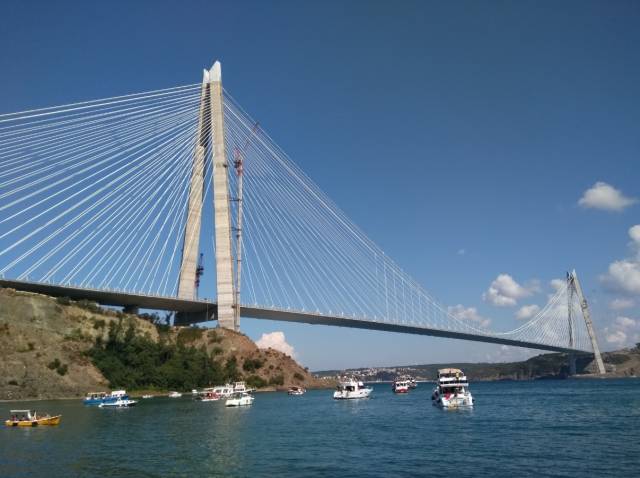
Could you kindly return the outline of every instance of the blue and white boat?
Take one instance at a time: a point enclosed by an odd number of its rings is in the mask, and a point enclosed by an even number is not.
[[[91,392],[87,394],[83,401],[84,405],[94,405],[109,404],[117,402],[119,400],[126,400],[129,398],[125,390],[117,390],[110,393],[102,392]]]

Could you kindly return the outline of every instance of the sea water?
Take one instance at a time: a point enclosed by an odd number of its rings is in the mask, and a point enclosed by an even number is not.
[[[0,477],[138,477],[277,476],[334,477],[438,476],[449,477],[518,476],[549,476],[566,477],[611,476],[640,477],[640,379],[575,379],[534,381],[470,383],[476,406],[471,410],[444,411],[431,405],[432,384],[422,383],[407,395],[394,395],[389,384],[376,384],[371,399],[348,401],[332,400],[332,390],[316,390],[297,397],[279,393],[258,393],[252,407],[224,408],[224,401],[199,403],[186,396],[180,399],[156,398],[141,401],[132,409],[103,409],[83,406],[81,400],[70,400],[0,403],[1,415],[8,417],[10,408],[30,408],[63,416],[59,427],[5,428],[0,429]]]

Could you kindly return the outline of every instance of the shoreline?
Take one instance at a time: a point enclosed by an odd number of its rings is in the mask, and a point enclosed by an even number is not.
[[[474,380],[475,383],[516,382],[537,382],[546,380],[551,381],[572,379],[583,380],[587,379],[602,380],[628,379],[632,380],[640,378],[639,376],[628,376],[606,375],[602,376],[595,374],[582,374],[570,377],[546,377],[527,379],[507,379],[485,380]],[[50,398],[24,398],[8,400],[4,399],[0,401],[0,403],[37,402],[44,401],[53,401],[76,400],[81,401],[84,397],[54,397]],[[280,390],[269,388],[267,389],[255,390],[255,393],[286,393],[286,390]],[[371,385],[392,383],[392,381],[374,381],[372,382],[363,382]],[[153,396],[155,398],[168,398],[168,392],[163,392]],[[142,394],[137,391],[129,395],[135,399],[141,399]],[[329,390],[334,387],[317,388],[310,388],[307,390]],[[435,381],[418,381],[418,383],[428,384],[435,383]],[[191,396],[191,392],[183,392],[183,399],[185,396]]]

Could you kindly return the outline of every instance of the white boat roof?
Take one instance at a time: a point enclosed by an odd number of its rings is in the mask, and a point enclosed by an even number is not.
[[[31,413],[34,411],[30,410],[10,410],[10,413]]]

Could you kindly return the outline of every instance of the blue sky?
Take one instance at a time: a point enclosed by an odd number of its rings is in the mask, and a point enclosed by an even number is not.
[[[640,130],[640,5],[636,2],[373,2],[209,2],[60,2],[10,1],[0,4],[1,112],[8,112],[193,83],[201,80],[201,70],[219,58],[223,64],[225,86],[302,168],[382,248],[444,304],[476,308],[477,314],[491,319],[494,329],[511,329],[520,323],[515,317],[522,305],[544,305],[552,281],[574,266],[583,280],[604,350],[640,341],[640,260],[633,228],[640,220]],[[491,345],[373,332],[243,320],[243,331],[256,340],[264,333],[282,331],[301,362],[313,368],[518,358],[522,353]],[[522,289],[503,277],[508,274]]]

